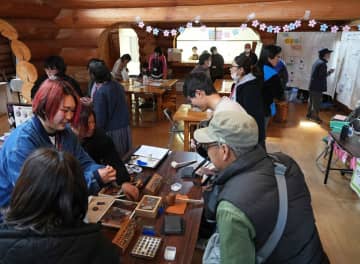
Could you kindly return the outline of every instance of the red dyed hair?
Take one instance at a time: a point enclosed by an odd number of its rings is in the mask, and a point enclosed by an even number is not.
[[[63,99],[67,95],[73,96],[76,105],[75,112],[72,121],[72,125],[76,125],[78,121],[80,112],[80,108],[79,99],[77,94],[69,83],[65,81],[60,79],[54,80],[46,79],[41,85],[33,100],[32,105],[32,109],[34,114],[45,120],[53,121],[53,119],[58,110]]]

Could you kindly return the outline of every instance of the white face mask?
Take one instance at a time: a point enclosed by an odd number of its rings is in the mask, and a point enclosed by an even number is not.
[[[251,49],[245,49],[245,51],[246,53],[250,53]]]
[[[236,82],[241,78],[236,74],[238,73],[231,73],[231,78]]]

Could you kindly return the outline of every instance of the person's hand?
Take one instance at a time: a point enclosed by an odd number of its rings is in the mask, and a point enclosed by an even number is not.
[[[121,188],[124,193],[128,199],[133,201],[137,201],[139,197],[139,192],[138,188],[134,186],[128,182],[126,182],[122,184]]]
[[[107,165],[106,167],[98,169],[98,174],[99,172],[100,177],[105,184],[113,181],[116,180],[116,170],[111,166]]]
[[[196,151],[197,147],[196,141],[193,139],[191,139],[190,142],[190,148],[192,151]]]
[[[331,69],[328,71],[329,73],[330,74],[334,72],[336,70],[332,68],[333,69]]]

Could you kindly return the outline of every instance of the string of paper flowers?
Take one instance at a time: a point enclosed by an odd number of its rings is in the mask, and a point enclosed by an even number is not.
[[[276,34],[282,32],[288,32],[293,31],[301,27],[306,24],[310,27],[313,28],[319,27],[319,31],[324,32],[328,31],[334,33],[341,31],[346,32],[351,30],[351,25],[343,25],[329,24],[313,19],[305,18],[296,20],[283,26],[279,25],[275,25],[267,24],[256,19],[255,18],[255,13],[251,13],[247,18],[247,22],[242,23],[239,27],[240,30],[244,30],[248,28],[248,27],[257,28],[261,31],[272,33]],[[176,28],[168,29],[163,29],[157,28],[145,23],[140,17],[136,17],[135,20],[138,27],[155,36],[159,36],[161,33],[164,37],[175,36],[184,32],[186,28],[199,27],[201,31],[206,31],[207,26],[200,21],[200,16],[196,16],[193,20],[186,23]],[[360,24],[356,25],[358,31],[360,31]],[[310,14],[310,11],[306,11],[305,16]]]

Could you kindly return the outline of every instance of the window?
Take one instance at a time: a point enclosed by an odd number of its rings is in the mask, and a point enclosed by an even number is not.
[[[125,54],[130,54],[132,60],[128,63],[127,67],[129,71],[129,75],[139,75],[140,73],[139,49],[138,38],[136,33],[133,29],[129,28],[119,28],[119,38],[120,54],[121,56]]]
[[[193,28],[186,28],[184,32],[177,37],[177,48],[183,50],[182,55],[182,62],[188,62],[192,61],[189,59],[192,54],[192,46],[197,46],[199,56],[206,49],[209,53],[212,46],[217,47],[218,52],[224,57],[225,63],[231,63],[236,56],[243,52],[245,43],[251,43],[254,41],[258,42],[255,51],[258,56],[261,50],[262,44],[259,35],[250,28],[242,29],[238,27],[211,27],[205,28],[195,27]]]

